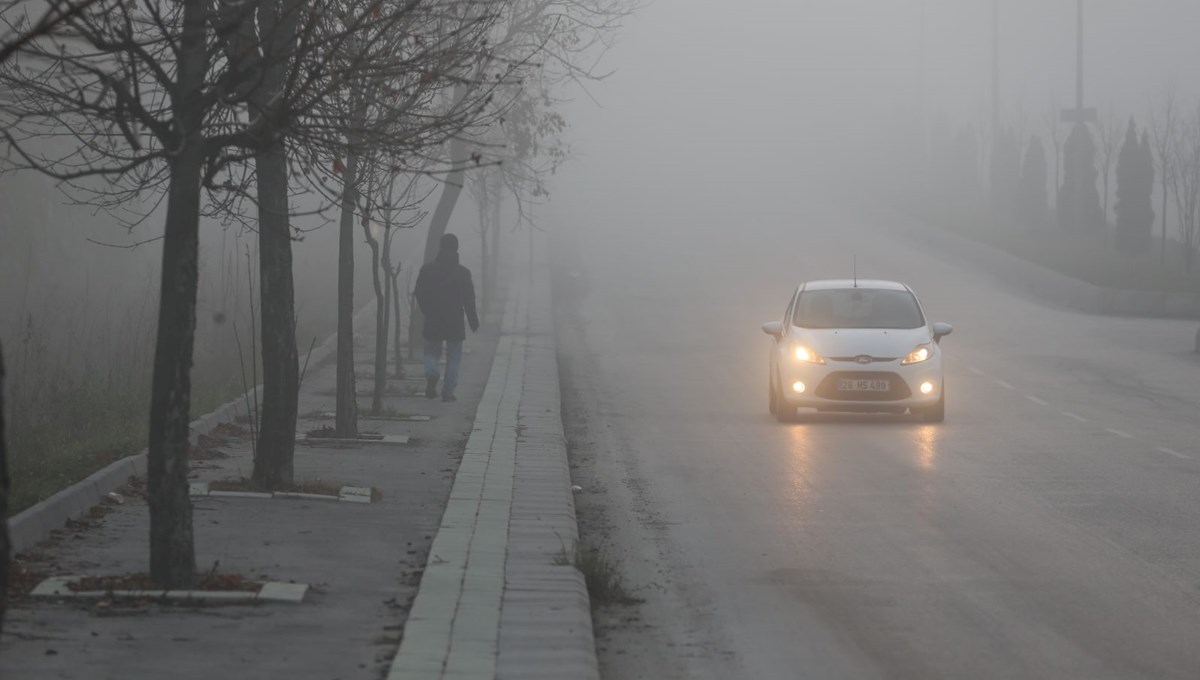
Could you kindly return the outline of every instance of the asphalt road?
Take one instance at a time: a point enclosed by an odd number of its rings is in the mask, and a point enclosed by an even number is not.
[[[559,236],[556,312],[572,443],[584,489],[579,501],[590,538],[621,560],[626,580],[646,602],[629,615],[611,614],[599,647],[608,678],[1200,678],[1200,363],[1189,353],[1196,323],[1095,317],[1052,310],[1006,292],[1003,286],[953,259],[918,251],[886,231],[886,215],[802,211],[785,236],[764,236],[751,227],[587,225]],[[952,322],[956,332],[946,340],[947,421],[931,426],[906,417],[814,414],[780,425],[766,412],[766,321],[780,318],[794,285],[806,278],[847,277],[855,252],[860,275],[906,281],[917,291],[931,320]]]

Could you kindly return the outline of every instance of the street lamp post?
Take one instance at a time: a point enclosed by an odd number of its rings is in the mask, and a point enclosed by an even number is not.
[[[1077,0],[1077,44],[1076,55],[1077,59],[1076,80],[1076,104],[1074,109],[1070,109],[1062,111],[1062,121],[1068,123],[1083,123],[1092,122],[1097,119],[1097,113],[1095,108],[1084,108],[1084,29],[1083,0]]]
[[[1000,62],[999,0],[993,0],[992,5],[992,114],[992,136],[994,149],[999,134],[1000,124]]]

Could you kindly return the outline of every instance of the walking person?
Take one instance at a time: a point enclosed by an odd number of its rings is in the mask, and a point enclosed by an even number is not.
[[[441,237],[438,252],[434,260],[424,265],[419,272],[414,293],[424,318],[423,332],[425,373],[427,381],[426,394],[427,399],[437,398],[439,377],[438,366],[444,342],[446,349],[445,379],[441,392],[443,402],[457,401],[455,395],[465,336],[464,315],[473,333],[479,329],[472,278],[469,269],[459,264],[459,242],[454,234],[447,233]]]

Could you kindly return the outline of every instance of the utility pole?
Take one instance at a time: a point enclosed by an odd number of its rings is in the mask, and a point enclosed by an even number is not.
[[[927,0],[920,0],[920,9],[919,26],[916,104],[917,122],[920,128],[919,136],[922,167],[922,176],[928,179],[930,166],[929,139],[929,128],[926,113],[926,78],[927,62],[926,51],[927,29]]]
[[[992,7],[992,116],[991,122],[993,146],[993,153],[998,139],[1000,126],[1000,62],[999,0],[993,0]]]
[[[927,0],[920,0],[919,34],[918,39],[918,51],[917,96],[918,114],[924,126],[926,77],[926,66]]]
[[[1077,64],[1076,104],[1074,109],[1062,111],[1062,121],[1068,123],[1083,123],[1092,122],[1097,119],[1097,113],[1095,108],[1084,108],[1084,29],[1083,0],[1077,0],[1077,48],[1076,52]]]
[[[1077,75],[1076,98],[1076,110],[1083,111],[1083,96],[1084,87],[1083,64],[1083,44],[1084,40],[1083,29],[1083,0],[1077,0]]]
[[[1084,29],[1083,0],[1077,0],[1076,93],[1075,109],[1063,110],[1062,115],[1062,121],[1077,126],[1083,126],[1086,131],[1087,123],[1097,121],[1097,109],[1084,107]],[[1070,226],[1077,227],[1088,219],[1085,214],[1087,200],[1084,195],[1084,191],[1081,184],[1073,189],[1075,205],[1074,216],[1071,220]],[[1068,173],[1071,166],[1071,159],[1065,155],[1064,160],[1067,165]],[[1076,177],[1075,182],[1086,182],[1086,179]],[[1068,148],[1071,137],[1068,137]]]

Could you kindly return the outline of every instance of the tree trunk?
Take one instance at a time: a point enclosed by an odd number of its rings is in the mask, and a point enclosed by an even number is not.
[[[501,206],[502,186],[497,186],[491,202],[493,232],[490,253],[490,260],[489,271],[491,279],[488,283],[489,288],[494,291],[498,290],[498,277],[501,255],[502,232],[501,221]],[[502,172],[498,168],[497,173]],[[495,300],[494,296],[490,299]]]
[[[377,334],[375,372],[376,385],[386,385],[388,356],[387,358],[389,333],[391,325],[391,306],[392,288],[390,284],[390,263],[386,262],[387,258],[387,252],[390,247],[390,238],[385,236],[383,257],[385,261],[382,266],[382,277],[383,298],[376,303],[382,308],[382,315],[377,317],[377,321],[381,321],[381,326],[377,326]]]
[[[297,419],[299,368],[295,332],[293,269],[288,200],[288,172],[285,146],[279,143],[257,154],[255,159],[259,208],[259,238],[263,389],[260,428],[253,470],[253,481],[264,488],[277,489],[293,483],[293,462]]]
[[[1162,205],[1162,209],[1160,253],[1160,265],[1165,267],[1166,263],[1167,227],[1167,207],[1168,197],[1167,193],[1168,189],[1165,180],[1163,184]]]
[[[147,488],[150,517],[150,576],[157,588],[174,589],[191,587],[196,577],[187,454],[190,416],[190,372],[193,356],[198,270],[198,238],[201,180],[204,163],[201,102],[208,59],[206,42],[208,11],[204,0],[184,0],[176,94],[173,107],[180,138],[171,163],[162,251],[161,285],[149,422]]]
[[[358,155],[355,150],[348,154],[343,174],[344,184],[341,210],[338,277],[338,312],[335,427],[337,436],[343,438],[357,438],[357,407],[354,370],[353,304],[354,260],[353,256],[355,211],[358,202],[357,179]]]
[[[148,490],[150,514],[150,572],[155,585],[164,588],[189,588],[193,583],[195,571],[187,456],[190,416],[190,374],[193,352],[198,271],[198,238],[200,183],[203,158],[198,138],[185,143],[182,151],[172,165],[163,248],[162,281],[150,413],[148,459]]]
[[[395,271],[391,274],[390,281],[392,292],[392,303],[394,307],[394,312],[393,316],[395,325],[393,336],[394,348],[394,375],[397,379],[405,377],[403,362],[401,340],[402,324],[400,294],[398,283],[398,277],[401,271],[401,266],[398,262]]]
[[[365,238],[372,251],[371,267],[373,288],[376,302],[376,338],[373,376],[374,380],[371,413],[378,415],[382,412],[383,404],[383,394],[386,388],[386,340],[387,336],[386,319],[387,307],[383,299],[383,288],[381,280],[381,261],[380,244],[370,232],[369,223],[365,218],[363,226]]]
[[[479,202],[480,222],[481,265],[480,276],[481,310],[487,312],[490,292],[489,275],[489,268],[490,262],[488,233],[491,227],[487,210],[488,195],[485,188],[481,193]]]
[[[424,252],[423,263],[429,263],[437,256],[441,237],[445,234],[448,224],[464,186],[468,149],[466,142],[455,136],[449,143],[449,158],[452,169],[446,176],[438,203],[430,220]],[[413,304],[410,313],[410,353],[415,352],[415,346],[423,336],[423,318],[418,305]],[[464,95],[456,94],[455,101],[460,101]]]
[[[0,348],[0,631],[3,627],[3,621],[6,608],[10,559],[10,546],[7,525],[7,502],[10,483],[7,472],[7,454],[5,428],[4,389],[4,379],[5,375],[2,348]]]

